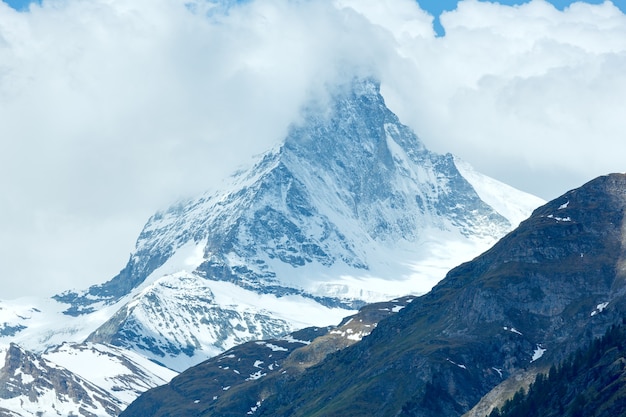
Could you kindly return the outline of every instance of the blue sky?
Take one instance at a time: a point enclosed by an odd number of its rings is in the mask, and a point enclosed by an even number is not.
[[[434,14],[439,14],[444,10],[453,10],[458,2],[457,0],[418,0],[418,3],[425,9]],[[32,2],[31,0],[3,0],[4,2],[17,9],[22,9]],[[575,1],[572,0],[551,0],[550,2],[558,8],[561,9],[569,5]],[[512,5],[524,3],[527,1],[519,0],[504,0],[498,2],[502,4]],[[587,0],[586,3],[597,4],[602,3],[603,0]],[[617,0],[613,2],[624,11],[624,4],[619,5],[621,1]]]
[[[434,26],[435,30],[439,36],[444,35],[444,31],[439,21],[439,15],[444,11],[450,11],[455,9],[459,0],[417,0],[421,7],[435,17]],[[17,10],[25,10],[30,3],[37,2],[37,0],[1,0]],[[572,4],[576,0],[547,0],[560,10]],[[502,0],[497,2],[504,5],[516,5],[526,3],[530,0]],[[626,13],[626,0],[613,0],[613,2],[622,12]],[[585,0],[584,2],[591,4],[600,4],[605,0]]]
[[[438,16],[444,11],[450,11],[456,8],[458,0],[417,0],[417,1],[423,9],[435,16],[434,26],[435,30],[439,36],[443,35],[444,33],[443,29],[439,21]],[[574,0],[547,0],[558,9],[561,10],[574,2]],[[502,0],[496,2],[505,5],[517,5],[526,3],[530,0]],[[625,11],[626,0],[616,0],[613,2],[617,5],[621,2],[621,10]],[[585,0],[586,3],[595,4],[600,4],[605,0]]]

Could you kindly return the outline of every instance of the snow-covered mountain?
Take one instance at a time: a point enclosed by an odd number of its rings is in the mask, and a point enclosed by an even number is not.
[[[228,187],[176,205],[154,215],[143,229],[127,266],[112,280],[83,292],[69,292],[55,297],[58,301],[69,304],[66,315],[81,316],[129,298],[106,324],[91,335],[89,340],[111,343],[138,351],[177,370],[246,340],[273,337],[302,326],[333,324],[365,303],[428,291],[450,268],[477,255],[514,227],[542,201],[480,175],[450,155],[441,155],[428,151],[415,134],[386,107],[376,80],[355,78],[350,85],[333,89],[327,106],[312,105],[304,110],[302,123],[292,126],[284,142],[261,157],[253,167],[235,175]]]
[[[347,85],[330,89],[327,104],[314,103],[304,109],[301,122],[292,126],[285,140],[259,158],[256,164],[235,174],[223,188],[177,204],[150,217],[125,268],[111,280],[83,291],[69,291],[44,301],[26,300],[0,302],[0,347],[15,343],[37,355],[48,354],[65,342],[76,344],[86,342],[96,350],[115,349],[123,356],[138,354],[177,372],[246,341],[275,338],[304,327],[335,325],[365,304],[429,291],[449,269],[480,254],[529,215],[543,201],[480,174],[451,155],[434,154],[386,107],[377,82],[371,79],[355,79]],[[109,391],[91,377],[77,373],[96,386]],[[117,387],[133,397],[135,390]],[[55,362],[59,357],[43,358]]]
[[[87,343],[85,344],[64,344],[43,354],[36,354],[25,350],[13,343],[4,351],[0,350],[0,359],[4,365],[0,370],[0,415],[17,416],[67,416],[72,415],[95,416],[116,416],[141,393],[151,388],[167,383],[176,373],[152,362],[141,356],[115,347]]]

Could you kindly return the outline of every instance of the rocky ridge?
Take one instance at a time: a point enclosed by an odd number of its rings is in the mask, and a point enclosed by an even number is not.
[[[238,396],[248,402],[239,406],[253,407],[259,403],[253,415],[290,416],[361,416],[365,409],[370,416],[459,416],[469,411],[488,393],[505,382],[524,374],[541,372],[602,335],[613,325],[620,323],[626,311],[625,269],[626,241],[624,213],[626,206],[626,174],[612,174],[594,180],[536,209],[532,216],[481,256],[454,269],[431,292],[416,299],[399,312],[381,321],[371,334],[352,346],[329,354],[320,362],[301,373],[280,374],[280,381],[265,384],[261,378]],[[218,397],[211,406],[211,412],[193,414],[218,416],[241,415],[220,406],[222,400]],[[141,396],[122,416],[140,415]],[[202,386],[203,378],[187,381],[188,386]]]

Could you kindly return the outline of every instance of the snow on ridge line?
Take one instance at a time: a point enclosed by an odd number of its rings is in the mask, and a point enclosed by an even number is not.
[[[120,390],[119,384],[123,380],[123,385],[128,388],[129,384],[134,385],[136,389],[146,390],[155,386],[167,383],[179,373],[160,365],[135,352],[120,347],[93,343],[88,343],[77,345],[65,343],[58,348],[43,354],[45,359],[59,365],[110,393],[121,401],[128,404],[136,398],[136,394],[128,390]],[[137,377],[137,372],[145,376],[149,375],[151,379],[145,380]]]
[[[467,162],[455,156],[454,163],[461,174],[471,185],[482,200],[489,205],[500,214],[509,220],[514,229],[519,223],[528,218],[534,209],[546,203],[543,199],[510,186],[495,179],[478,172]]]
[[[168,258],[166,262],[151,273],[144,280],[136,289],[138,293],[145,290],[157,281],[164,277],[172,275],[182,272],[192,272],[199,267],[204,260],[203,254],[207,243],[206,239],[199,242],[195,242],[191,239],[174,250],[173,254]]]
[[[347,315],[353,314],[357,311],[335,308],[321,307],[318,303],[311,299],[297,295],[290,295],[279,297],[273,294],[261,294],[248,290],[226,281],[211,281],[191,273],[181,273],[174,276],[183,276],[191,280],[188,282],[208,287],[214,295],[216,304],[224,306],[236,306],[238,310],[249,308],[265,311],[271,311],[279,317],[292,322],[301,327],[333,325],[337,324]]]
[[[117,310],[129,300],[131,296],[126,296],[117,303],[109,306],[102,306],[92,313],[79,317],[74,317],[63,314],[68,306],[51,298],[33,297],[26,297],[0,302],[0,311],[10,315],[3,320],[11,326],[20,325],[25,326],[14,335],[0,336],[0,348],[8,347],[10,343],[15,343],[24,349],[39,354],[51,347],[61,345],[66,342],[75,343],[81,343],[94,331],[107,321]]]

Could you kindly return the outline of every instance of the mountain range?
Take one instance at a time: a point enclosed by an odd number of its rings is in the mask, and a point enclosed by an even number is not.
[[[0,407],[9,415],[33,415],[54,409],[62,414],[115,415],[143,391],[167,381],[177,373],[238,346],[275,346],[286,348],[284,337],[307,342],[297,350],[316,347],[314,335],[299,340],[296,332],[302,329],[326,329],[327,334],[315,336],[334,340],[333,331],[343,334],[342,351],[370,330],[345,326],[343,319],[368,310],[368,306],[425,294],[453,267],[482,253],[544,202],[483,175],[453,156],[433,153],[386,106],[377,80],[356,78],[346,84],[329,88],[327,99],[310,103],[302,112],[301,121],[291,126],[285,139],[263,155],[250,167],[237,172],[221,188],[176,204],[153,215],[145,225],[125,267],[113,279],[82,291],[70,290],[46,300],[28,299],[0,301],[0,346],[4,346],[5,363],[0,375],[8,385],[0,394]],[[55,369],[65,383],[39,382],[43,374],[51,375]],[[380,307],[394,316],[405,305],[397,300],[393,306]],[[101,366],[80,366],[96,358]],[[255,344],[253,340],[274,340],[263,345]],[[379,318],[367,322],[372,329]],[[326,357],[319,354],[309,364]],[[69,384],[79,388],[62,391]]]
[[[300,368],[284,365],[298,361],[302,347],[283,359],[281,371],[234,385],[224,393],[202,387],[219,385],[220,379],[211,379],[219,362],[207,362],[182,373],[169,384],[148,391],[121,413],[123,417],[141,416],[147,409],[152,416],[178,415],[213,416],[256,415],[263,416],[487,416],[520,388],[526,388],[535,378],[587,346],[621,323],[626,313],[626,225],[624,217],[626,206],[626,174],[614,174],[598,178],[536,209],[531,216],[482,255],[453,269],[430,292],[413,300],[397,312],[381,320],[369,335],[353,345],[329,352],[321,359],[311,363],[303,362]],[[623,367],[618,351],[604,356],[604,367],[616,366],[618,378]],[[210,398],[199,396],[204,392],[215,394]],[[619,406],[621,396],[611,402]],[[598,392],[605,386],[597,383]]]

